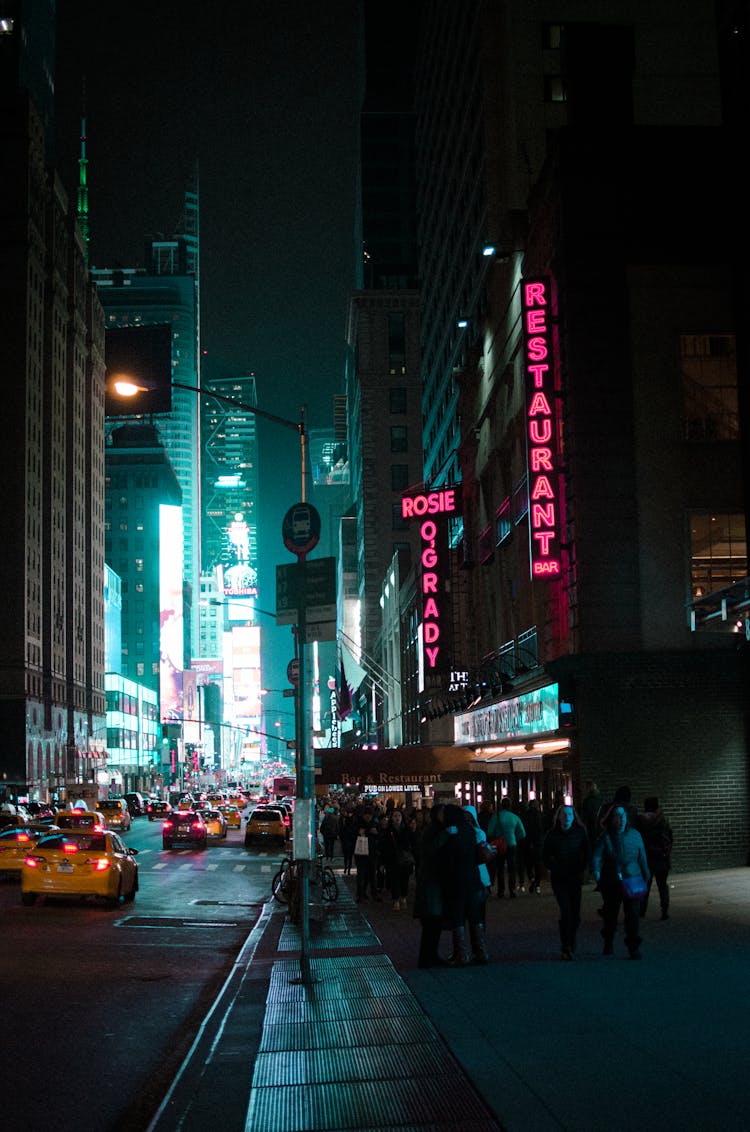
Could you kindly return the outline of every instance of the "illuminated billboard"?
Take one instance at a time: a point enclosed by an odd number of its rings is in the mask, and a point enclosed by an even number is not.
[[[183,718],[184,623],[183,598],[183,523],[181,506],[161,504],[159,508],[159,541],[160,551],[159,572],[160,594],[160,715],[163,722],[177,721]]]

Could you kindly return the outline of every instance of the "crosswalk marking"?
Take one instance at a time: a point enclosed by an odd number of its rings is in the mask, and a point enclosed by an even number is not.
[[[245,871],[247,865],[243,864],[241,865],[234,865],[232,869],[233,872],[240,872]]]

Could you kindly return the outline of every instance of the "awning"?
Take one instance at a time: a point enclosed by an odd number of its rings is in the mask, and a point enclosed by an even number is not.
[[[460,746],[413,745],[389,748],[362,749],[318,748],[315,755],[320,757],[320,771],[316,771],[316,783],[332,785],[359,784],[364,790],[368,787],[427,786],[442,782],[460,782],[470,777],[472,749]]]

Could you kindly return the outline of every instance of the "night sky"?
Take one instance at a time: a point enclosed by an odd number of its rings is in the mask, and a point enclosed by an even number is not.
[[[202,347],[210,356],[214,374],[225,366],[256,374],[259,406],[296,422],[305,403],[308,427],[331,427],[333,394],[343,391],[347,299],[355,284],[355,224],[361,72],[357,41],[357,5],[351,0],[192,3],[160,0],[122,4],[99,0],[58,0],[56,98],[57,168],[75,203],[82,79],[85,74],[89,171],[90,263],[96,267],[141,266],[146,238],[153,233],[173,234],[180,222],[184,189],[198,158],[201,202]],[[300,495],[299,444],[294,432],[260,422],[260,525],[262,608],[275,609],[275,563],[293,560],[281,542],[281,518]],[[286,678],[268,671],[265,683]],[[289,629],[283,632],[285,668]]]

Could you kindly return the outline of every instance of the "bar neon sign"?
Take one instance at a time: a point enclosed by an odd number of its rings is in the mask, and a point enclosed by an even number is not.
[[[420,558],[422,569],[421,587],[423,600],[422,629],[423,655],[427,667],[432,670],[436,668],[441,647],[441,612],[445,588],[441,583],[441,560],[443,547],[447,544],[447,537],[440,516],[458,514],[458,508],[455,489],[444,489],[402,498],[401,509],[403,518],[408,519],[420,518],[421,553]]]
[[[550,279],[544,277],[522,281],[522,292],[526,401],[531,573],[535,577],[559,576],[561,572],[560,553],[560,507],[558,477],[558,459],[556,447],[556,421],[551,327],[550,322]]]

